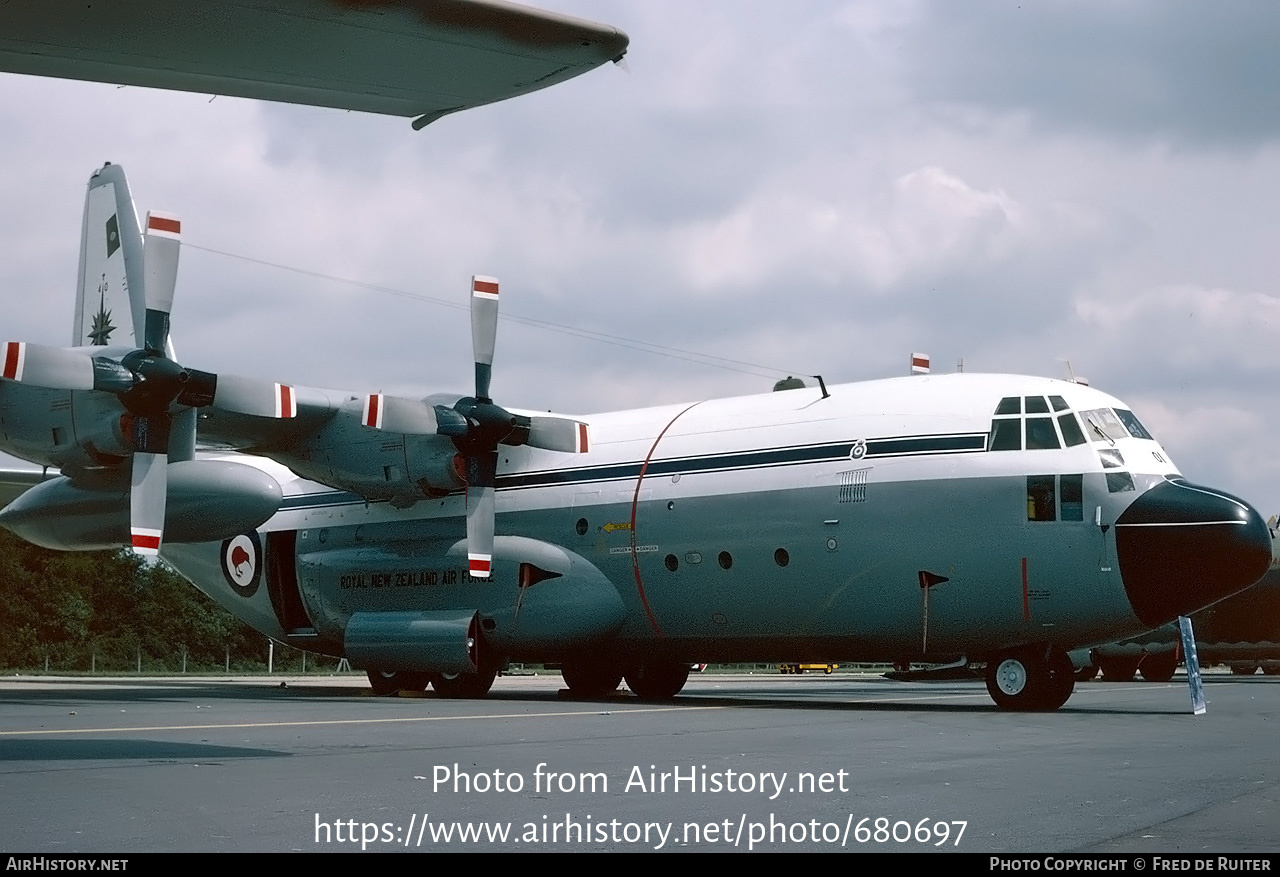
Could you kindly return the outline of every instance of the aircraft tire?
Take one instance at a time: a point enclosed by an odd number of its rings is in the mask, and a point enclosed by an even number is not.
[[[1138,668],[1138,661],[1130,658],[1098,658],[1098,664],[1102,674],[1103,682],[1125,682],[1132,681]]]
[[[1075,670],[1066,654],[1056,649],[1050,649],[1047,655],[1040,648],[1028,647],[1008,653],[989,662],[986,678],[988,691],[994,702],[1002,709],[1014,711],[1052,711],[1062,707],[1074,690]]]
[[[1232,664],[1230,667],[1232,674],[1242,676],[1251,676],[1255,674],[1257,669],[1256,665],[1240,664]]]
[[[627,685],[636,696],[643,700],[668,700],[676,696],[687,682],[690,669],[689,664],[657,661],[644,664],[625,674]]]
[[[1262,669],[1264,674],[1268,676],[1276,676],[1280,675],[1280,666],[1264,666]]]
[[[1171,681],[1176,671],[1178,663],[1175,653],[1153,655],[1149,654],[1143,658],[1137,669],[1144,681],[1159,683]]]
[[[1080,668],[1075,671],[1075,681],[1080,682],[1085,682],[1090,681],[1097,677],[1099,672],[1099,668],[1091,663]]]
[[[623,675],[622,671],[594,657],[588,656],[564,660],[561,669],[561,675],[568,689],[574,696],[586,698],[596,698],[605,697],[616,691],[622,681]]]
[[[368,670],[367,673],[374,696],[393,696],[402,691],[424,691],[431,680],[428,674],[405,671]]]
[[[432,674],[431,681],[438,697],[451,699],[477,699],[485,697],[492,686],[497,674],[497,667],[483,668],[477,673],[440,673]]]

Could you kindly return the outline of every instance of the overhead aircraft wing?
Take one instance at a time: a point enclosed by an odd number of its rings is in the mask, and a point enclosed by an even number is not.
[[[574,77],[625,54],[629,37],[612,27],[498,0],[216,0],[209,2],[139,0],[87,3],[76,0],[8,0],[0,4],[0,71],[225,95],[412,117],[417,129],[447,114],[528,93]]]

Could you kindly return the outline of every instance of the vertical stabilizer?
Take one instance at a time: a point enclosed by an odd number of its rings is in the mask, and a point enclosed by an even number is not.
[[[143,240],[124,172],[120,166],[107,164],[92,175],[89,182],[83,222],[74,328],[73,346],[117,346],[140,347],[145,318]]]

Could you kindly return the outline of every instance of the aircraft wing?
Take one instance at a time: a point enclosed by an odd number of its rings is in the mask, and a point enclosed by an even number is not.
[[[88,4],[75,0],[8,0],[0,5],[0,71],[217,94],[412,117],[416,129],[450,113],[531,92],[572,78],[625,54],[629,37],[612,27],[498,0],[216,0],[212,2],[174,2],[170,0],[121,0]]]
[[[344,391],[302,387],[291,387],[295,400],[295,412],[292,417],[280,418],[248,415],[226,410],[202,409],[198,415],[198,447],[205,450],[230,450],[261,454],[290,448],[322,429],[346,408],[346,418],[358,422],[358,395]]]
[[[0,508],[6,506],[29,488],[41,482],[47,477],[45,473],[39,470],[21,469],[0,469]]]

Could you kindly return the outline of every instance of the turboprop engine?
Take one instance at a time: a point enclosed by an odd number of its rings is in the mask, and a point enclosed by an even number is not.
[[[0,512],[0,524],[29,542],[55,550],[89,550],[112,549],[129,542],[131,490],[129,472],[118,470],[91,471],[74,478],[56,477],[30,488]],[[175,543],[219,541],[260,526],[279,510],[282,500],[280,483],[259,468],[223,460],[192,460],[168,463],[168,491],[164,523],[166,539]]]

